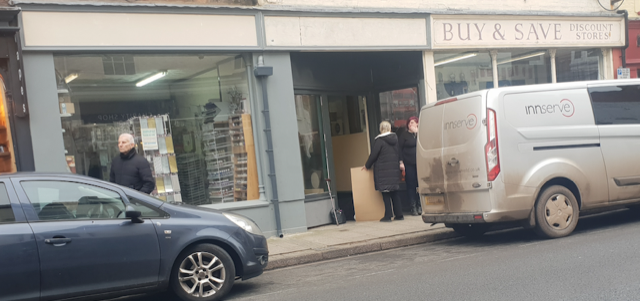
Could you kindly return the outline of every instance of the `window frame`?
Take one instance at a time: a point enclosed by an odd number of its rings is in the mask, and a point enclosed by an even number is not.
[[[128,201],[129,201],[129,205],[135,208],[136,208],[136,210],[141,212],[141,218],[146,219],[152,219],[157,218],[166,219],[170,217],[170,214],[162,210],[158,207],[153,206],[153,205],[148,203],[144,200],[143,200],[138,197],[131,196],[127,195]],[[133,203],[132,199],[142,203],[142,206],[160,214],[160,216],[154,217],[152,217],[144,216],[144,212],[143,212],[139,210],[140,206]]]
[[[0,225],[20,223],[21,222],[25,222],[25,218],[21,208],[20,204],[16,202],[17,199],[14,192],[10,181],[0,180],[0,185],[4,185],[7,196],[8,202],[9,207],[13,216],[13,221],[0,221]]]

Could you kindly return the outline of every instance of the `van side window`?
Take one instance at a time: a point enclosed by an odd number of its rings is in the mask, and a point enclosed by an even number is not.
[[[640,124],[640,85],[619,85],[621,86],[593,87],[588,89],[591,98],[594,114],[596,124],[601,125],[624,124]]]

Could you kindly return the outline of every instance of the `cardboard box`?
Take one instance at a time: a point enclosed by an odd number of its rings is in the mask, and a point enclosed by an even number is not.
[[[361,170],[363,167],[355,167],[351,169],[351,177],[352,183],[355,218],[356,222],[363,221],[378,221],[384,217],[384,204],[381,193],[375,190],[375,187],[372,170]]]
[[[60,103],[60,113],[63,114],[74,114],[75,112],[75,108],[73,103],[69,102],[64,102],[66,103]]]

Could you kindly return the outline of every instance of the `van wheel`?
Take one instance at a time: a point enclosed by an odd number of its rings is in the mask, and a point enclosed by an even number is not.
[[[563,186],[555,185],[547,188],[540,194],[536,202],[536,225],[535,230],[538,235],[547,238],[557,238],[569,235],[574,230],[577,225],[579,213],[578,205],[575,197],[571,191]]]
[[[455,224],[457,225],[452,225],[453,230],[458,233],[464,236],[468,237],[473,238],[481,236],[486,233],[489,229],[489,226],[486,224]]]
[[[233,285],[235,278],[235,267],[233,261],[226,251],[216,245],[210,244],[198,244],[186,250],[179,255],[173,267],[170,281],[173,291],[181,300],[188,301],[209,301],[218,300],[228,293]]]

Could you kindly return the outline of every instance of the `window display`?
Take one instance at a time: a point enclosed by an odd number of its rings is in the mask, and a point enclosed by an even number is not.
[[[241,55],[176,55],[89,54],[54,56],[64,143],[69,164],[75,164],[73,172],[107,180],[112,158],[118,156],[117,139],[121,133],[130,133],[135,136],[139,152],[143,152],[154,171],[157,197],[167,201],[178,201],[198,205],[258,199],[258,179],[251,121],[251,109],[248,101],[249,89],[245,61]]]

